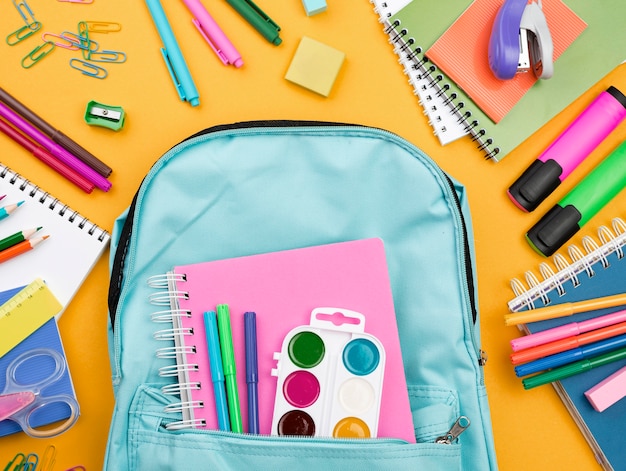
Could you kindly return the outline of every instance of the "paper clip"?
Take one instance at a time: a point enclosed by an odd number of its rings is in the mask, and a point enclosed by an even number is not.
[[[37,22],[31,9],[25,0],[23,0],[19,3],[16,2],[16,0],[12,0],[14,5],[18,11],[18,12],[28,27],[31,28],[31,26]]]
[[[90,32],[99,33],[119,32],[122,28],[121,24],[114,22],[85,21]]]
[[[28,454],[22,468],[20,468],[20,471],[34,471],[36,468],[39,461],[39,456],[35,453],[32,453]]]
[[[92,77],[100,79],[104,79],[108,75],[107,71],[103,68],[96,65],[80,59],[72,58],[70,61],[70,65],[71,67],[81,71],[82,74]],[[78,65],[74,65],[77,63]]]
[[[88,4],[93,3],[94,0],[57,0],[60,2],[64,2],[82,4]]]
[[[124,52],[109,50],[103,50],[101,51],[90,52],[88,60],[96,62],[121,63],[126,62],[126,55]]]
[[[75,33],[68,31],[63,31],[60,36],[67,41],[71,42],[72,44],[81,49],[86,50],[95,51],[99,49],[99,46],[97,42],[93,40],[89,40],[88,43],[84,44],[80,36]]]
[[[47,41],[33,49],[29,54],[22,59],[21,63],[23,68],[30,68],[54,50],[56,46],[53,42]]]
[[[17,453],[14,457],[14,458],[9,461],[4,469],[4,471],[16,471],[22,469],[26,459],[26,456],[22,453]]]
[[[40,22],[36,21],[35,22],[21,27],[17,30],[7,36],[6,40],[8,45],[12,46],[17,44],[23,40],[28,38],[40,29],[41,29],[42,25]]]
[[[54,445],[49,445],[46,449],[43,456],[41,463],[41,467],[39,471],[50,471],[54,468],[56,453],[56,449]]]
[[[52,41],[58,47],[74,51],[80,49],[74,42],[67,39],[60,35],[53,33],[47,32],[42,33],[42,39],[45,41]],[[56,42],[47,38],[49,37],[56,38],[61,40],[65,42]]]
[[[81,465],[76,465],[78,466],[73,466],[73,467],[66,470],[67,471],[86,471],[86,469],[85,467]],[[68,1],[66,0],[58,0],[61,1]]]

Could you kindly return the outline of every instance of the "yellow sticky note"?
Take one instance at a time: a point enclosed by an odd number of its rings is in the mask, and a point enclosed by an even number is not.
[[[62,310],[62,306],[47,286],[41,279],[37,279],[21,290],[0,307],[0,356],[4,355]]]
[[[304,36],[301,41],[298,47],[287,71],[285,78],[290,81],[324,96],[328,96],[343,63],[345,59],[345,53],[311,38]]]

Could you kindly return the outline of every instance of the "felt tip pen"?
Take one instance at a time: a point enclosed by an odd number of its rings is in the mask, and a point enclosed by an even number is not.
[[[147,5],[164,46],[161,50],[163,57],[180,99],[188,102],[194,107],[199,105],[199,94],[194,83],[187,65],[161,4],[159,0],[146,0]]]
[[[525,389],[529,389],[546,384],[564,379],[590,370],[602,366],[621,360],[626,358],[626,347],[591,358],[582,360],[560,367],[523,379],[522,383]]]
[[[238,68],[243,65],[243,61],[239,52],[203,5],[200,0],[183,0],[187,7],[195,17],[192,21],[200,33],[219,58],[225,65],[233,65]]]
[[[222,360],[224,371],[229,412],[232,432],[243,433],[243,430],[236,376],[236,369],[229,308],[227,304],[219,304],[217,307],[217,320],[221,350]]]
[[[589,358],[615,350],[626,346],[626,334],[603,340],[587,345],[579,347],[542,358],[515,367],[515,372],[518,377],[526,376],[532,374],[562,366],[580,360]]]
[[[280,27],[251,0],[225,0],[266,39],[271,43],[278,46],[282,41],[279,35]]]
[[[593,318],[580,322],[573,322],[542,331],[537,332],[512,340],[511,345],[513,351],[518,351],[544,344],[554,341],[573,336],[582,334],[593,330],[602,328],[622,322],[626,322],[626,310],[621,310],[616,312]]]
[[[513,203],[521,209],[527,211],[532,211],[561,184],[564,179],[617,127],[626,116],[626,96],[615,87],[611,86],[600,94],[548,147],[523,173],[510,187],[507,193]]]
[[[12,213],[20,206],[25,202],[21,201],[15,204],[11,204],[0,208],[0,220],[1,220],[7,217]]]
[[[539,253],[546,256],[552,255],[601,209],[626,186],[626,141],[624,141],[588,174],[527,233],[526,237],[531,246]]]
[[[258,392],[258,360],[257,343],[256,316],[256,312],[245,312],[244,317],[245,345],[246,369],[246,375],[248,406],[248,433],[259,434],[259,415]]]
[[[204,313],[205,330],[207,341],[208,350],[211,374],[214,390],[216,413],[218,421],[218,429],[225,431],[231,431],[225,387],[225,379],[220,348],[218,332],[217,319],[215,311],[209,311]]]

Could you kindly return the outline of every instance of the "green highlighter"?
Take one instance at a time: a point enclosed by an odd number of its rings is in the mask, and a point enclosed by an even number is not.
[[[225,304],[219,304],[217,307],[217,321],[225,382],[231,428],[232,432],[243,433],[243,429],[236,375],[236,367],[232,337],[229,307]]]
[[[582,180],[532,228],[527,233],[526,238],[534,249],[545,256],[550,256],[568,240],[604,206],[626,186],[626,141],[624,141]]]

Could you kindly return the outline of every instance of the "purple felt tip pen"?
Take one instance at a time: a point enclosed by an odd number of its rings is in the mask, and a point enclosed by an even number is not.
[[[248,397],[248,433],[255,434],[259,434],[259,414],[258,391],[258,369],[257,346],[256,317],[256,312],[246,312],[244,315],[245,341],[246,374],[246,378]]]
[[[623,120],[626,116],[626,96],[616,88],[612,86],[600,94],[548,147],[524,172],[508,190],[508,194],[512,201],[521,209],[530,212],[537,208],[539,204],[555,190],[561,183]]]

